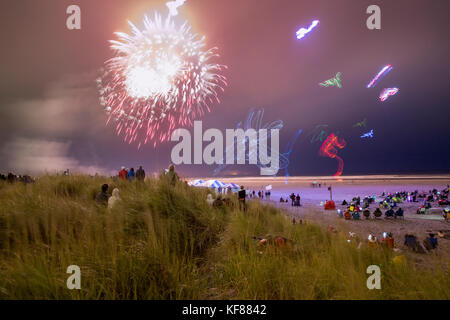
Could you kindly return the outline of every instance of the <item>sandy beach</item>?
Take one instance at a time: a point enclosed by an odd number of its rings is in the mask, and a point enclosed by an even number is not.
[[[446,222],[442,215],[442,211],[445,206],[438,206],[437,202],[432,202],[432,207],[426,215],[417,215],[416,211],[423,203],[422,199],[417,202],[405,202],[400,204],[405,213],[404,219],[376,219],[367,220],[363,217],[359,220],[346,220],[339,218],[335,210],[323,210],[323,202],[330,199],[330,192],[327,187],[332,186],[332,197],[336,204],[338,209],[345,209],[341,204],[344,199],[348,202],[354,197],[376,196],[376,200],[369,208],[372,213],[378,206],[383,192],[390,193],[405,191],[412,191],[427,192],[435,188],[440,191],[445,188],[450,181],[450,176],[354,176],[342,177],[339,182],[333,177],[292,177],[286,178],[282,177],[270,178],[259,177],[229,178],[217,179],[226,182],[233,182],[240,185],[244,185],[246,190],[265,190],[265,186],[272,185],[270,200],[265,199],[264,201],[287,209],[290,214],[297,219],[305,219],[321,225],[325,227],[334,226],[337,230],[345,232],[354,232],[362,239],[367,239],[368,234],[373,234],[381,239],[383,232],[392,232],[397,245],[400,249],[404,249],[403,243],[405,233],[414,233],[421,242],[431,232],[437,233],[439,231],[450,232],[450,222]],[[292,207],[290,203],[279,203],[280,197],[287,198],[291,193],[300,194],[302,207]],[[439,238],[439,247],[436,254],[450,256],[450,239]],[[313,181],[317,181],[317,187],[312,187]]]

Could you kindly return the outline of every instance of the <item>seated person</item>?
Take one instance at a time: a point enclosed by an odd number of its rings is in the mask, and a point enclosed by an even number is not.
[[[342,205],[345,206],[349,204],[345,201],[347,200],[343,200]]]
[[[358,220],[360,219],[360,213],[358,211],[354,211],[356,212],[353,212],[353,219]]]
[[[381,212],[380,208],[376,208],[373,214],[375,214],[373,215],[377,218],[382,216],[382,212]]]
[[[383,233],[383,236],[382,243],[388,247],[389,248],[394,248],[394,239],[392,233],[388,232],[390,233]]]
[[[284,203],[284,200],[281,196],[280,199],[280,203]]]
[[[370,234],[368,238],[368,246],[373,248],[378,246],[379,243],[377,238],[374,235]]]
[[[403,217],[404,216],[404,212],[402,208],[400,206],[395,213],[395,218],[399,217]]]
[[[214,200],[213,205],[213,207],[218,208],[222,207],[224,204],[224,203],[220,194],[219,194],[218,198]]]
[[[351,213],[349,211],[345,211],[344,216],[344,217],[346,220],[350,220],[351,218]]]
[[[437,248],[438,244],[438,240],[439,239],[435,238],[435,234],[431,233],[430,232],[429,237],[428,237],[423,241],[424,247],[429,251]]]
[[[393,209],[392,208],[388,210],[385,212],[385,214],[386,218],[390,217],[394,217],[394,213],[395,214]]]
[[[424,251],[422,247],[418,241],[417,240],[416,236],[412,234],[406,234],[405,236],[405,240],[404,245],[409,248],[416,252],[420,253],[424,253]]]
[[[95,200],[98,204],[105,205],[105,207],[108,203],[109,196],[107,193],[108,188],[109,188],[108,184],[103,184],[101,188],[101,192],[100,192],[96,195]]]
[[[363,211],[363,215],[367,218],[365,219],[369,219],[370,215],[370,211],[366,209]]]
[[[417,214],[426,214],[426,208],[424,207],[422,207],[417,210]]]
[[[450,220],[450,208],[445,208],[443,211],[443,216],[446,221],[449,220]]]

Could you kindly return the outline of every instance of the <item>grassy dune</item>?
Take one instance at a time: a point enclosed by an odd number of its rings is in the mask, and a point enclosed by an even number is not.
[[[393,252],[382,248],[356,248],[356,244],[347,243],[344,235],[330,233],[313,224],[293,225],[281,210],[255,202],[249,203],[247,213],[228,207],[213,209],[205,202],[207,190],[191,188],[181,182],[174,186],[164,179],[151,179],[143,183],[134,183],[82,176],[59,177],[46,175],[33,185],[0,183],[0,299],[450,299],[450,281],[447,258],[430,256],[430,268],[425,270],[414,265],[414,256],[407,256],[406,264],[392,264]],[[111,211],[98,205],[92,200],[103,182],[120,189],[123,201]],[[274,246],[258,247],[252,236],[284,236],[293,242],[282,248]],[[381,290],[368,290],[366,268],[371,264],[380,265],[382,273]],[[66,270],[69,265],[78,265],[81,269],[81,290],[70,290],[65,286],[68,275]]]

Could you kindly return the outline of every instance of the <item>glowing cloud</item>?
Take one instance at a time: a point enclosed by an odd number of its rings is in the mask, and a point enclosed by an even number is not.
[[[392,70],[392,66],[390,65],[388,65],[384,67],[383,68],[372,80],[367,86],[367,88],[375,87],[379,80],[380,80],[388,73]]]
[[[389,97],[390,96],[397,94],[399,90],[398,88],[386,88],[380,93],[379,98],[381,102],[386,101]]]
[[[340,72],[338,72],[335,77],[324,82],[318,84],[321,86],[326,87],[333,86],[337,86],[338,88],[342,88],[342,73]]]
[[[322,145],[319,151],[319,155],[325,157],[329,157],[338,161],[338,169],[334,176],[336,177],[342,175],[344,163],[342,159],[337,155],[338,151],[337,147],[338,148],[341,149],[345,147],[347,142],[343,139],[339,139],[334,133],[331,133],[327,138]]]
[[[313,30],[319,23],[319,20],[314,20],[311,24],[307,29],[302,27],[296,32],[297,38],[298,39],[300,40],[301,39],[307,34]]]

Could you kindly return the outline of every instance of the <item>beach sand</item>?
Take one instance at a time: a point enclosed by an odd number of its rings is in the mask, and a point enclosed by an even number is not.
[[[327,228],[331,225],[341,232],[355,232],[360,239],[367,239],[369,234],[373,234],[381,240],[383,232],[392,232],[396,243],[400,249],[404,249],[403,244],[405,233],[414,233],[421,243],[430,232],[446,231],[450,236],[450,222],[446,222],[441,214],[444,207],[438,206],[437,202],[432,202],[432,207],[426,215],[417,215],[416,211],[423,203],[422,199],[414,203],[405,202],[398,205],[404,209],[404,219],[383,219],[373,219],[367,220],[363,217],[359,220],[345,220],[337,216],[336,210],[325,211],[320,203],[330,199],[330,192],[327,187],[332,186],[332,197],[338,208],[345,209],[341,204],[344,199],[349,202],[355,197],[376,196],[376,202],[370,205],[371,213],[378,205],[383,192],[392,193],[403,191],[422,191],[427,192],[435,188],[439,191],[443,190],[450,182],[450,176],[346,176],[338,181],[333,177],[291,177],[287,179],[283,177],[268,178],[264,177],[224,178],[215,178],[221,181],[235,183],[239,185],[244,185],[246,190],[265,190],[265,186],[272,185],[270,200],[264,201],[287,209],[290,215],[299,219],[312,221]],[[279,203],[280,197],[287,198],[291,193],[300,194],[302,207],[292,207],[290,203]],[[450,239],[439,238],[439,246],[436,253],[450,258]],[[321,187],[312,188],[313,181],[320,183]]]

